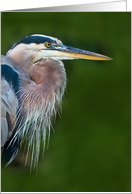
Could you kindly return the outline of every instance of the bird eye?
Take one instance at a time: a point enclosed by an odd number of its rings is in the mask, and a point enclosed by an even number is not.
[[[51,45],[51,43],[46,43],[46,47],[48,47],[48,49]]]

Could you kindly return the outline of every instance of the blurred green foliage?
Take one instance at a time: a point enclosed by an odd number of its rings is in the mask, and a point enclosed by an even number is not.
[[[81,13],[37,12],[9,12],[1,14],[1,42],[2,54],[5,55],[12,45],[27,36],[33,34],[43,34],[53,36],[61,40],[64,44],[82,49],[88,50],[109,56],[114,60],[104,62],[80,60],[68,61],[64,61],[67,74],[67,88],[63,102],[63,109],[61,118],[57,117],[57,121],[54,125],[54,129],[55,133],[51,132],[51,136],[49,146],[45,151],[44,158],[40,157],[37,175],[35,171],[30,174],[29,167],[25,167],[19,162],[14,162],[8,167],[2,171],[1,182],[3,192],[97,192],[131,192],[131,53],[131,13]]]

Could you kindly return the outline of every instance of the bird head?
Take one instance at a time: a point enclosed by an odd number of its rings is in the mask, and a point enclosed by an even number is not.
[[[56,38],[55,38],[48,36],[35,34],[27,37],[24,39],[13,45],[11,49],[8,51],[7,56],[13,60],[16,64],[20,64],[24,62],[25,63],[28,59],[28,65],[29,63],[29,59],[31,63],[34,64],[41,59],[45,59],[50,58],[54,60],[61,61],[59,60],[78,59],[98,60],[108,60],[112,59],[108,57],[103,55],[92,52],[79,49],[64,45],[63,44],[61,41]]]

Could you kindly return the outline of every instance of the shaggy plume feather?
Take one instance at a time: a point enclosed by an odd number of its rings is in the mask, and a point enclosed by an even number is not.
[[[43,88],[42,89],[41,84],[36,85],[28,85],[20,90],[22,90],[21,100],[22,103],[20,108],[18,112],[18,117],[19,119],[19,115],[23,114],[25,118],[26,119],[18,123],[23,123],[19,129],[16,134],[19,133],[22,138],[23,141],[27,140],[28,142],[28,147],[27,151],[25,164],[26,164],[28,156],[30,156],[31,160],[31,168],[35,169],[36,168],[38,163],[40,150],[40,145],[42,141],[43,146],[43,150],[45,149],[46,137],[47,137],[49,142],[50,132],[50,131],[52,127],[52,122],[53,118],[55,118],[57,113],[61,110],[61,105],[62,99],[66,86],[66,75],[63,63],[59,61],[57,63],[59,70],[58,72],[60,72],[58,77],[57,75],[53,72],[55,74],[55,78],[53,82],[51,83],[47,82]],[[29,86],[30,86],[30,90],[29,91]]]

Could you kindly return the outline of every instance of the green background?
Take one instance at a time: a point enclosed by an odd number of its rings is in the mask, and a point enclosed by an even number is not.
[[[55,37],[59,39],[66,45],[95,52],[106,55],[114,59],[110,61],[103,62],[83,60],[78,60],[64,61],[67,74],[67,87],[63,101],[63,109],[61,118],[57,117],[56,123],[54,125],[55,134],[52,130],[49,146],[45,151],[44,158],[40,157],[38,170],[31,173],[29,163],[25,168],[21,159],[22,151],[20,151],[17,157],[12,164],[2,171],[1,182],[3,192],[65,192],[131,192],[131,53],[131,13],[69,13],[50,13],[46,12],[34,13],[19,13],[1,13],[1,42],[2,54],[5,55],[12,45],[27,36],[33,34],[43,34]]]

